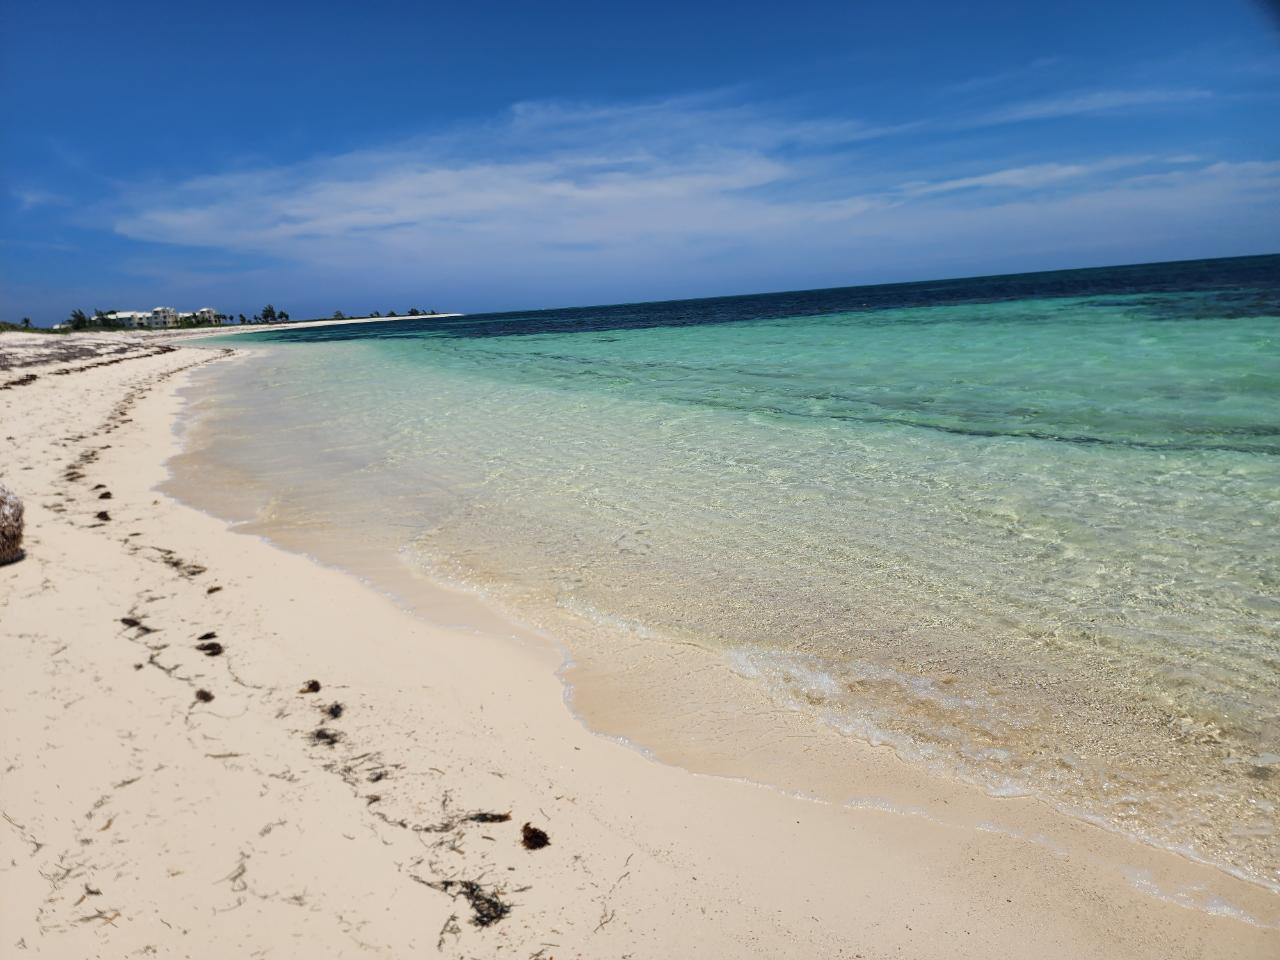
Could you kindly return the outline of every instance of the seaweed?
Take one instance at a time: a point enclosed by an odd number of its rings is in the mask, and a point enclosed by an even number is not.
[[[502,891],[497,887],[487,891],[476,881],[463,881],[445,880],[437,882],[429,882],[415,877],[420,883],[449,894],[451,897],[464,896],[474,913],[470,922],[476,927],[487,927],[496,923],[505,918],[511,911],[511,905],[502,900],[499,895]]]
[[[197,643],[194,648],[202,652],[207,656],[214,657],[221,655],[224,651],[224,647],[219,643],[215,641],[208,641],[210,642]]]
[[[545,832],[527,822],[523,825],[521,840],[523,846],[529,850],[537,850],[542,849],[550,845],[549,835]]]
[[[299,693],[316,693],[320,691],[321,687],[320,683],[316,680],[313,679],[306,682],[299,691]]]
[[[100,521],[106,522],[111,520],[109,513],[104,510],[100,511],[96,514],[96,518]]]
[[[487,892],[478,884],[472,881],[463,881],[462,886],[462,893],[473,910],[472,924],[481,927],[487,927],[503,919],[510,913],[511,907],[497,896],[497,891]]]
[[[466,817],[465,819],[471,822],[482,823],[495,823],[506,822],[511,819],[511,813],[477,812]]]
[[[203,689],[198,689],[195,693],[195,699],[200,702],[205,703],[211,702],[214,698],[214,696],[210,691]]]
[[[314,743],[318,744],[322,744],[332,748],[342,739],[342,733],[323,727],[315,729],[311,734],[311,738]]]
[[[328,717],[335,720],[339,718],[343,715],[345,709],[343,704],[339,702],[335,702],[322,710]]]
[[[211,640],[217,638],[217,633],[213,631],[208,631],[197,638],[198,640],[203,641]]]
[[[162,562],[176,571],[181,575],[189,578],[205,573],[207,568],[201,565],[188,562],[177,556],[173,550],[166,548],[153,546],[149,548],[159,553]]]

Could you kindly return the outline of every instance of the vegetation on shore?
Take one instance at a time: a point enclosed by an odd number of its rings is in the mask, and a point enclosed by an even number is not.
[[[16,324],[2,321],[0,321],[0,332],[12,331],[35,332],[53,332],[47,328],[34,327],[31,322],[30,318],[24,317],[20,324]]]
[[[114,315],[119,311],[94,309],[91,315],[79,308],[73,309],[64,323],[54,328],[34,326],[29,317],[24,317],[20,324],[0,321],[0,331],[24,331],[44,333],[65,333],[71,331],[93,331],[139,329],[120,320]],[[175,328],[214,327],[229,324],[270,324],[295,322],[288,312],[268,304],[262,310],[250,317],[243,314],[216,314],[216,321],[211,323],[198,320],[194,315],[181,318]],[[437,311],[412,307],[401,313],[390,309],[384,314],[376,310],[363,314],[348,315],[338,309],[329,317],[307,318],[317,320],[343,320],[405,316],[426,317],[438,315]]]

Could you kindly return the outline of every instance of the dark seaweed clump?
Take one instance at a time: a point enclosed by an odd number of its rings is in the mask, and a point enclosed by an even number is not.
[[[510,813],[478,812],[467,816],[468,821],[479,823],[495,823],[506,822],[511,819]]]
[[[496,923],[504,918],[510,913],[511,907],[497,896],[496,892],[485,891],[479,884],[473,881],[463,881],[460,885],[462,894],[473,910],[472,925],[486,927]],[[444,881],[447,886],[450,881]]]
[[[522,828],[522,845],[529,850],[535,850],[542,849],[550,845],[549,835],[544,831],[533,826],[529,823],[525,823]]]
[[[311,734],[311,738],[315,743],[333,747],[342,739],[342,733],[323,727],[319,727]]]

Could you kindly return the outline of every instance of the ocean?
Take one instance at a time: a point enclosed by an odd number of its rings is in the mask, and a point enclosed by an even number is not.
[[[1280,884],[1280,255],[733,297],[269,331],[224,341],[263,349],[217,375],[199,433],[255,529],[343,531],[335,542],[484,594],[545,630],[651,651],[688,643],[709,651],[788,709],[806,711],[847,736],[893,747],[904,760],[963,778],[996,795],[1029,795],[1151,842],[1182,850],[1264,883]]]

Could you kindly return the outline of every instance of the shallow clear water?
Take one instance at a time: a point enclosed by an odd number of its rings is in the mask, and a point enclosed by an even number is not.
[[[280,346],[229,374],[214,421],[215,455],[274,494],[265,522],[356,525],[421,568],[492,592],[543,622],[565,615],[652,645],[677,638],[722,651],[740,671],[852,735],[893,744],[904,757],[958,773],[1000,793],[1032,793],[1165,845],[1181,847],[1272,883],[1280,879],[1280,549],[1280,257],[700,301],[268,333]]]

